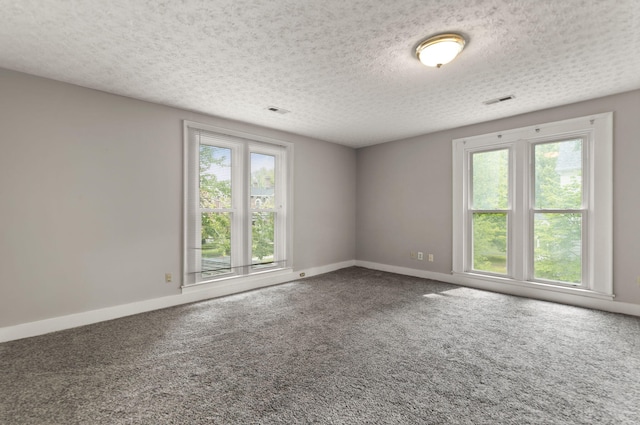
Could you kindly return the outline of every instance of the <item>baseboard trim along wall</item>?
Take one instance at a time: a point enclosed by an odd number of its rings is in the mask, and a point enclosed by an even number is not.
[[[264,277],[245,281],[239,280],[229,284],[200,289],[192,287],[181,294],[141,301],[47,319],[11,326],[0,328],[0,343],[44,334],[77,327],[170,307],[224,296],[293,281],[299,278],[304,273],[305,278],[337,270],[355,265],[355,260],[351,260],[302,270],[290,270],[286,273],[279,273],[275,278],[265,272]]]
[[[156,310],[233,294],[293,281],[305,277],[310,277],[353,266],[439,281],[496,292],[595,309],[631,315],[640,316],[640,305],[553,292],[532,288],[513,287],[509,285],[488,282],[480,279],[462,278],[453,275],[365,261],[352,260],[343,262],[278,274],[277,279],[266,274],[264,278],[243,282],[238,280],[232,284],[203,289],[191,288],[181,294],[110,307],[11,326],[0,328],[0,343],[44,334]]]
[[[571,305],[636,316],[640,316],[640,305],[633,304],[564,293],[554,292],[542,289],[521,287],[505,284],[495,283],[469,277],[462,277],[450,274],[439,273],[430,271],[407,268],[372,262],[362,261],[356,261],[356,266],[376,270],[429,279],[450,283],[458,285],[518,296]]]

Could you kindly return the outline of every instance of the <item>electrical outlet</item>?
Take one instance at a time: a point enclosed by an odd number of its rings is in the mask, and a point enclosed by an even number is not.
[[[167,283],[171,283],[172,281],[172,274],[170,273],[165,273],[165,282]]]
[[[429,262],[433,262],[434,261],[434,257],[433,254],[429,254],[428,256],[428,260]]]
[[[424,256],[423,252],[418,252],[418,254],[417,259],[421,261],[424,260]]]
[[[410,258],[412,259],[416,259],[416,252],[412,251],[410,253]]]
[[[305,272],[301,272],[299,275],[301,278],[306,276],[306,273]]]

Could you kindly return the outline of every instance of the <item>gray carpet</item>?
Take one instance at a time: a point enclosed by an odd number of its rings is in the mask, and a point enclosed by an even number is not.
[[[296,282],[229,297],[172,308],[0,345],[0,424],[295,424],[640,424],[640,318],[625,316],[492,293],[442,283],[353,267]]]

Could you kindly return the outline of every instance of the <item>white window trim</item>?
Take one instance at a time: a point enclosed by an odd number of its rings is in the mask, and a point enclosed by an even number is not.
[[[589,154],[593,149],[595,141],[593,131],[586,133],[580,130],[576,133],[558,136],[542,137],[532,141],[528,145],[529,150],[528,157],[531,162],[531,169],[533,166],[535,145],[571,139],[581,139],[583,144],[582,155],[582,176],[583,196],[581,208],[570,212],[582,215],[582,242],[581,251],[588,260],[582,262],[582,276],[587,277],[586,281],[579,285],[565,285],[569,287],[588,290],[593,287],[592,269],[588,266],[595,260],[591,255],[592,245],[589,238],[593,231],[589,227],[590,218],[595,212],[595,204],[591,202],[590,190],[592,183],[590,178],[591,172],[589,162]],[[537,283],[563,286],[562,285],[540,279],[535,279],[533,275],[533,257],[528,250],[532,247],[533,232],[533,216],[536,212],[533,195],[534,191],[533,169],[526,175],[529,196],[525,220],[529,225],[528,231],[529,241],[525,250],[528,260],[524,270],[526,280]],[[570,211],[566,210],[556,210],[556,212],[563,211]]]
[[[245,282],[259,281],[265,275],[278,275],[282,273],[289,273],[293,268],[293,186],[292,178],[293,174],[293,144],[280,140],[221,127],[204,124],[184,119],[183,124],[183,240],[182,244],[183,258],[183,271],[182,290],[184,294],[196,288],[199,290],[227,286],[236,279]],[[196,178],[190,169],[191,153],[189,147],[189,129],[201,130],[239,138],[246,140],[248,153],[245,157],[246,163],[251,152],[270,152],[269,145],[285,148],[285,154],[279,153],[278,169],[276,173],[280,174],[282,183],[275,189],[281,191],[279,197],[284,205],[277,216],[285,233],[284,237],[276,235],[282,239],[278,247],[279,252],[286,261],[283,265],[260,269],[246,273],[238,272],[225,274],[209,280],[189,284],[189,276],[190,270],[188,252],[189,237],[188,222],[190,213],[188,204],[194,195],[189,193],[193,186],[190,180]],[[246,188],[247,194],[250,183],[242,171],[247,169],[248,164],[244,163],[240,168],[235,163],[234,177]],[[249,199],[232,199],[232,200],[232,209],[243,208],[250,212]],[[250,230],[250,216],[245,222],[238,225],[242,230],[243,234]],[[250,247],[245,247],[245,251],[250,257]],[[250,238],[243,236],[244,240],[251,244]],[[238,155],[235,155],[234,162],[238,160]],[[234,258],[240,258],[238,253]],[[237,246],[235,250],[242,250]]]
[[[612,215],[613,206],[613,112],[589,116],[453,140],[453,265],[452,273],[464,279],[475,279],[520,287],[533,288],[604,299],[613,299],[613,236]],[[467,235],[470,230],[467,214],[467,195],[469,191],[468,164],[470,152],[511,146],[513,151],[531,148],[532,143],[581,135],[589,145],[586,161],[589,166],[584,175],[586,195],[591,200],[587,223],[589,239],[586,243],[586,263],[588,280],[583,287],[572,287],[530,280],[529,245],[531,230],[510,232],[511,277],[502,277],[468,271],[470,247]],[[513,228],[522,229],[527,226],[530,202],[529,195],[530,180],[528,159],[531,154],[516,154],[513,163],[517,170],[511,176],[511,183],[515,189],[511,200],[515,211],[513,215]]]

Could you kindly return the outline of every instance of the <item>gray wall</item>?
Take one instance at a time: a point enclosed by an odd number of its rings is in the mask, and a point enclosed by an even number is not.
[[[144,102],[0,69],[0,327],[2,327],[180,293],[182,225],[182,120],[186,119],[294,142],[294,269],[299,270],[355,259],[355,150],[338,145]],[[174,273],[174,283],[164,283],[164,272]]]
[[[357,150],[357,204],[356,255],[359,260],[450,274],[452,266],[452,160],[451,141],[454,139],[614,110],[614,258],[614,291],[617,300],[640,305],[640,286],[635,282],[640,273],[640,126],[640,90],[490,122],[450,130],[399,141],[364,148]],[[411,250],[434,254],[434,262],[411,260],[409,254]]]
[[[0,69],[0,318],[1,327],[165,296],[178,294],[181,271],[182,193],[182,119],[186,119],[294,142],[295,147],[294,176],[294,264],[296,271],[355,259],[443,273],[451,271],[451,139],[614,110],[614,290],[618,300],[640,305],[640,287],[636,283],[640,245],[640,191],[637,186],[640,179],[640,91],[636,91],[505,119],[356,150],[290,134],[144,102]],[[434,254],[435,262],[410,260],[410,250]],[[164,283],[164,272],[174,273],[174,284]]]

